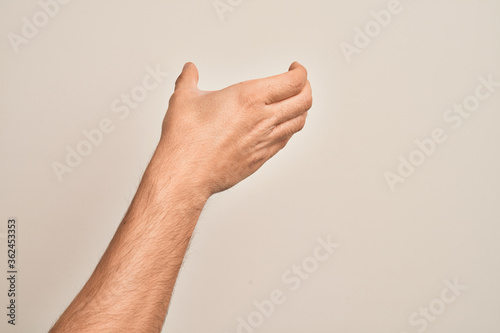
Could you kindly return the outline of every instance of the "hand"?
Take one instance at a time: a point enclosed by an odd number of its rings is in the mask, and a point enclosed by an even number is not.
[[[157,151],[161,150],[162,164],[168,168],[170,178],[174,174],[182,180],[184,186],[189,184],[206,194],[207,198],[213,194],[230,188],[253,173],[287,144],[292,135],[301,130],[305,123],[307,112],[312,107],[312,93],[306,69],[295,61],[286,73],[266,78],[242,82],[218,91],[200,91],[197,87],[199,75],[196,66],[192,63],[187,63],[177,80],[162,127],[162,134]]]

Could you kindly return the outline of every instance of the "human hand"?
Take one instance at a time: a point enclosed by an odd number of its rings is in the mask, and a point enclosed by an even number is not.
[[[169,106],[163,122],[161,138],[157,149],[164,160],[161,164],[168,168],[171,177],[179,177],[184,185],[191,185],[208,197],[212,194],[226,190],[252,174],[287,144],[290,138],[304,127],[307,114],[312,105],[312,93],[306,69],[295,61],[286,73],[266,78],[242,82],[217,91],[202,91],[198,89],[198,71],[194,63],[187,63],[175,84],[175,90],[169,101]]]

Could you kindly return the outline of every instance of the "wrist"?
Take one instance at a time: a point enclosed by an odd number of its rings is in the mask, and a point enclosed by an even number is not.
[[[164,147],[158,146],[144,174],[143,181],[149,184],[148,187],[154,192],[154,196],[162,200],[169,198],[173,198],[177,201],[185,201],[196,207],[203,207],[208,199],[212,194],[202,181],[194,171],[195,166],[189,164],[180,157],[163,149]]]

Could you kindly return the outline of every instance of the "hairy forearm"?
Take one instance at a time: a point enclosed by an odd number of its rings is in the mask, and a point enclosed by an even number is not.
[[[177,276],[195,226],[207,198],[203,193],[178,173],[177,169],[169,164],[161,151],[157,149],[145,173],[130,207],[97,267],[89,280],[50,332],[160,332],[163,324]]]

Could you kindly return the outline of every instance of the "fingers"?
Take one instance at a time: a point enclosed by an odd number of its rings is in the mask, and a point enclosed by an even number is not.
[[[275,117],[276,119],[276,124],[279,124],[288,121],[301,115],[309,110],[312,106],[313,99],[312,98],[312,91],[311,86],[308,80],[306,84],[300,93],[294,96],[282,101],[266,106]]]
[[[272,131],[268,138],[272,144],[279,142],[284,139],[290,137],[294,134],[302,130],[305,124],[307,116],[307,112],[305,112],[299,116],[282,123],[276,126]]]
[[[306,84],[307,80],[307,70],[297,62],[294,62],[290,67],[288,72],[262,79],[251,81],[258,93],[262,95],[266,104],[276,103],[296,95],[300,93]]]
[[[198,79],[199,81],[199,75],[198,71],[196,67],[193,63],[189,62],[184,65],[184,66],[182,71],[175,83],[175,91],[183,89],[197,89]]]

